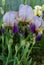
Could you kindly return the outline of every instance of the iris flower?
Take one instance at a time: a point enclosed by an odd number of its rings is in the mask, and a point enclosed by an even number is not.
[[[9,11],[8,13],[7,11],[3,17],[3,23],[7,25],[8,26],[13,26],[15,22],[16,23],[18,24],[18,20],[15,19],[18,17],[18,12],[13,11]]]
[[[34,15],[37,16],[37,15],[40,16],[42,15],[42,7],[38,5],[34,7]]]
[[[18,17],[18,12],[13,11],[9,11],[8,13],[7,11],[3,17],[3,25],[6,26],[11,26],[12,28],[12,33],[14,33],[14,34],[18,32],[18,23],[19,21],[15,19]],[[2,30],[3,32],[3,29]]]
[[[31,23],[30,28],[30,30],[33,34],[37,32],[38,33],[36,37],[36,40],[40,40],[42,36],[42,32],[44,28],[44,20],[43,22],[42,17],[35,16],[33,19],[33,21],[35,22]]]

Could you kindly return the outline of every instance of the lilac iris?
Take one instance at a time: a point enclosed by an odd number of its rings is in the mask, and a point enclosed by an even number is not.
[[[19,30],[17,24],[14,23],[14,28],[13,26],[12,33],[14,33],[15,34],[19,32]]]
[[[36,28],[34,23],[31,23],[30,26],[30,30],[32,33],[33,35],[35,32],[35,28]]]
[[[36,41],[40,41],[42,37],[42,34],[38,34],[36,37]]]

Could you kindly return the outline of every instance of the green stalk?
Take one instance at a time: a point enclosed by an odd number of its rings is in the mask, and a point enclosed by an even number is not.
[[[32,45],[29,51],[28,50],[27,61],[29,58],[29,56],[32,51],[34,45],[32,43]]]
[[[12,57],[11,54],[12,56],[11,50],[12,52],[11,47],[9,44],[8,49],[8,55],[7,60],[5,65],[8,65],[8,63],[11,57]]]
[[[40,0],[39,4],[40,3],[41,6],[42,4],[42,0]]]
[[[9,60],[12,58],[12,50],[11,45],[12,47],[12,42],[9,41],[10,37],[9,39],[9,32],[7,27],[6,34],[7,32],[6,37],[6,43],[8,47],[8,55],[5,65],[8,65]]]
[[[2,56],[4,52],[4,35],[2,35]]]
[[[2,6],[6,5],[5,4],[5,0],[2,0]]]
[[[28,4],[27,3],[27,0],[24,0],[24,5]]]

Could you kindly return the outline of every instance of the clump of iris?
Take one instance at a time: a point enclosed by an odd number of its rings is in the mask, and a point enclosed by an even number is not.
[[[26,5],[22,4],[19,6],[19,11],[18,12],[12,11],[6,12],[6,13],[3,17],[3,23],[5,23],[9,26],[12,26],[12,32],[15,33],[19,32],[18,24],[19,22],[26,23],[28,22],[28,25],[25,25],[29,27],[29,30],[33,33],[31,34],[35,34],[36,36],[35,40],[37,41],[41,40],[42,34],[42,32],[44,28],[44,22],[42,18],[42,7],[40,6],[35,6],[35,7],[34,11],[31,6],[24,4]],[[10,18],[10,16],[11,16],[11,17]],[[38,18],[38,16],[39,16],[39,17]],[[26,32],[26,31],[25,30],[25,32]],[[36,34],[36,33],[37,33],[38,34]]]

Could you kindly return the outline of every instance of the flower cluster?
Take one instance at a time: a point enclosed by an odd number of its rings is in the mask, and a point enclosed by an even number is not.
[[[33,34],[37,35],[36,36],[35,40],[37,41],[41,40],[42,34],[43,29],[44,31],[44,19],[43,21],[44,16],[43,11],[44,13],[44,5],[40,6],[38,6],[38,5],[33,8],[35,9],[32,9],[32,7],[27,5],[21,4],[19,7],[19,11],[15,12],[17,11],[12,11],[6,12],[4,16],[3,17],[3,25],[6,26],[11,26],[12,28],[12,32],[14,33],[18,33],[16,32],[20,33],[19,30],[18,25],[21,21],[23,24],[28,23],[26,26],[26,28],[30,28],[29,29],[32,33]],[[27,31],[26,30],[26,32],[27,32]],[[26,33],[26,35],[27,35],[27,34]]]

